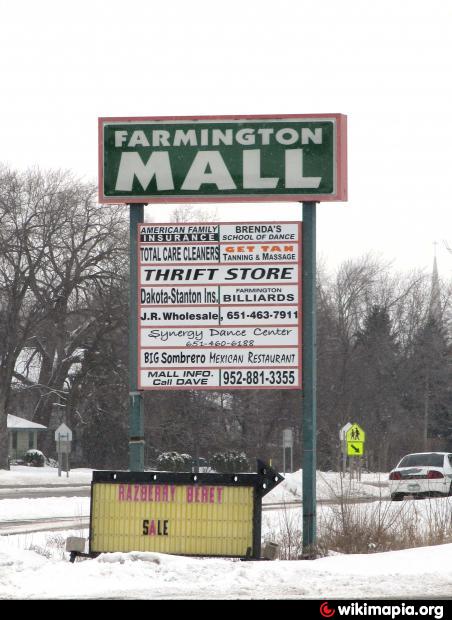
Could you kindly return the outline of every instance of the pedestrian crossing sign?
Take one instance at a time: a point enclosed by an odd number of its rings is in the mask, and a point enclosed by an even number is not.
[[[347,430],[346,435],[346,442],[360,442],[365,443],[365,433],[363,429],[359,425],[355,423]]]
[[[360,441],[349,441],[351,442],[347,442],[347,455],[350,456],[362,456],[364,452],[364,442]]]

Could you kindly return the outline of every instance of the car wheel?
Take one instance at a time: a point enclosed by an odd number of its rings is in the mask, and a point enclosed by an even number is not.
[[[404,494],[402,493],[395,493],[391,494],[391,501],[399,501],[403,500],[404,496]]]

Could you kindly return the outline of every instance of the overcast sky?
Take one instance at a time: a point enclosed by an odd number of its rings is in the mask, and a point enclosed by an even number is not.
[[[0,0],[0,85],[0,161],[20,170],[32,166],[69,169],[87,180],[97,179],[97,117],[106,116],[339,113],[348,115],[349,203],[326,203],[318,205],[318,254],[331,266],[371,251],[403,270],[432,268],[433,244],[437,240],[439,272],[444,279],[452,279],[452,256],[444,246],[452,243],[452,3],[442,0],[379,0],[375,2],[356,0],[234,0],[223,2],[208,0],[92,0],[66,1]],[[269,203],[252,206],[233,204],[216,208],[221,220],[293,220],[301,218],[300,204]],[[147,210],[155,221],[167,221],[173,206],[160,206]]]

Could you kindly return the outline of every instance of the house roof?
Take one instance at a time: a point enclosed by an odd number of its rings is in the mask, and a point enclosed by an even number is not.
[[[9,414],[8,413],[7,420],[7,426],[8,430],[45,430],[47,427],[43,425]]]

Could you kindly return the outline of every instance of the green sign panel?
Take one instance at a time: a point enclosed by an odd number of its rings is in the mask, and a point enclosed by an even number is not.
[[[346,200],[346,117],[339,114],[323,114],[315,116],[299,115],[270,117],[132,118],[99,118],[99,201],[112,203],[257,201]]]

